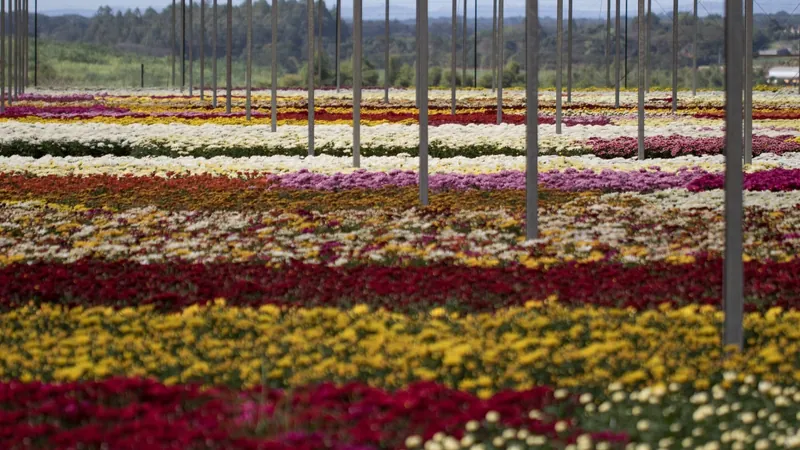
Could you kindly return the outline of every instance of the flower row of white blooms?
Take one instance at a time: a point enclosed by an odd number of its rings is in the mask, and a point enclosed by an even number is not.
[[[80,94],[123,96],[180,95],[177,89],[116,89],[104,90],[48,89],[42,88],[29,91],[27,93],[51,95],[67,95]],[[800,101],[790,88],[775,92],[753,92],[754,106],[799,106]],[[688,91],[679,91],[679,102],[688,106],[713,104],[722,105],[725,99],[724,91],[699,91],[694,97]],[[573,91],[573,101],[577,103],[584,102],[614,104],[615,94],[613,90],[598,91]],[[489,100],[494,99],[498,96],[486,88],[481,90],[457,90],[457,98],[462,99],[476,99]],[[321,99],[326,97],[352,99],[352,90],[342,88],[338,93],[333,90],[315,90],[315,97]],[[414,89],[390,89],[390,98],[395,100],[414,101],[416,94]],[[429,100],[438,100],[449,101],[451,94],[450,89],[428,89]],[[525,99],[525,91],[521,89],[504,89],[503,94],[504,100],[511,101]],[[361,92],[363,101],[378,100],[383,99],[383,89],[366,89]],[[633,91],[622,91],[620,95],[621,103],[629,105],[636,105],[639,93]],[[306,97],[307,90],[291,89],[280,89],[277,95],[285,97]],[[652,90],[646,94],[646,100],[661,99],[671,96],[671,91]],[[555,97],[555,89],[540,89],[540,99],[547,100]],[[238,96],[244,95],[246,91],[236,88],[231,94]],[[269,89],[254,91],[258,95],[269,95]],[[224,95],[225,90],[220,90],[218,95]],[[193,95],[199,99],[199,90]]]
[[[361,157],[360,169],[353,168],[351,156],[333,156],[324,154],[313,157],[275,155],[234,158],[223,156],[210,158],[186,156],[176,157],[165,156],[136,158],[107,155],[99,157],[59,157],[47,156],[40,158],[21,156],[0,157],[0,173],[22,172],[40,176],[51,175],[150,175],[163,176],[167,173],[186,175],[208,174],[212,175],[237,177],[240,172],[273,173],[292,173],[303,169],[316,173],[324,174],[347,173],[362,170],[377,172],[389,172],[394,170],[417,171],[419,166],[419,158],[408,156],[381,156]],[[674,172],[684,168],[700,168],[710,171],[723,171],[725,162],[723,155],[703,156],[684,156],[673,158],[639,160],[626,158],[604,159],[592,155],[564,156],[543,155],[538,158],[540,171],[573,169],[637,171],[658,169],[665,172]],[[429,173],[454,173],[475,174],[525,170],[525,156],[496,155],[475,157],[429,158]],[[748,173],[778,167],[789,169],[800,169],[800,152],[781,155],[763,154],[753,158],[753,163],[745,168]]]
[[[308,127],[304,125],[287,125],[278,127],[277,132],[271,132],[269,125],[240,126],[236,125],[136,124],[126,125],[99,123],[33,123],[6,121],[0,123],[0,144],[18,141],[33,143],[46,142],[79,142],[84,145],[101,147],[108,144],[148,147],[169,147],[178,154],[189,154],[199,148],[222,149],[236,147],[251,147],[286,148],[306,145],[308,141]],[[451,148],[479,145],[525,149],[525,126],[508,124],[496,125],[467,125],[450,124],[430,128],[429,140]],[[637,136],[636,126],[580,126],[564,127],[564,133],[558,136],[553,125],[541,125],[539,137],[540,148],[561,151],[584,148],[586,139],[594,137],[612,138]],[[420,141],[418,125],[382,124],[361,128],[361,142],[363,147],[416,147]],[[662,136],[679,135],[695,137],[720,137],[724,134],[722,126],[701,126],[686,120],[676,120],[666,125],[647,129],[646,136]],[[318,147],[329,145],[344,150],[352,148],[352,127],[348,125],[317,125],[315,129],[315,142]],[[793,135],[800,136],[800,131],[787,131],[756,127],[755,133],[768,136]]]
[[[246,261],[255,258],[284,262],[295,259],[320,264],[319,252],[327,242],[339,242],[330,265],[339,265],[355,259],[390,261],[399,256],[421,258],[430,261],[455,260],[468,265],[468,253],[503,263],[525,261],[534,245],[546,250],[541,256],[561,260],[589,258],[598,241],[622,252],[612,258],[629,263],[643,263],[703,252],[721,254],[724,248],[723,196],[720,190],[693,194],[686,191],[671,190],[656,194],[619,194],[603,196],[598,201],[576,200],[552,209],[540,210],[541,239],[524,241],[519,217],[504,210],[455,212],[444,224],[474,224],[467,231],[446,227],[433,234],[435,247],[419,231],[442,225],[442,219],[423,216],[417,208],[404,209],[340,210],[303,217],[291,212],[281,212],[277,215],[254,212],[220,211],[165,211],[154,207],[138,208],[96,216],[83,211],[35,202],[8,202],[0,212],[0,253],[28,261],[41,260],[73,261],[94,255],[114,259],[127,259],[144,263],[176,258],[195,262]],[[775,240],[769,237],[790,232],[800,226],[800,190],[786,193],[753,192],[745,196],[747,208],[783,212],[783,218],[768,226],[749,226],[745,242],[745,253],[755,259],[772,258],[782,260],[800,252],[800,239]],[[304,229],[322,227],[333,221],[340,222],[339,226],[305,234]],[[616,201],[627,199],[641,199],[641,205],[621,206]],[[637,231],[630,227],[631,223],[653,225]],[[593,214],[585,222],[576,222],[575,217],[585,217],[589,209]],[[126,232],[129,226],[142,236],[136,239]],[[387,246],[374,250],[374,242],[386,242]],[[627,254],[623,250],[628,248],[638,250]],[[687,212],[689,204],[698,209]]]
[[[754,376],[746,376],[744,382],[735,384],[729,390],[718,384],[705,391],[698,391],[680,405],[675,404],[677,398],[685,395],[681,385],[672,382],[668,387],[658,386],[626,393],[619,384],[609,386],[610,399],[598,400],[586,392],[579,397],[583,413],[598,420],[613,409],[618,417],[628,417],[636,430],[616,427],[613,421],[607,425],[609,430],[637,435],[648,434],[653,443],[632,441],[625,446],[625,450],[686,449],[719,450],[724,448],[766,450],[777,448],[800,448],[799,412],[800,392],[796,386],[778,386],[766,381],[756,382]],[[498,411],[489,411],[482,421],[473,420],[466,423],[464,436],[460,439],[440,432],[427,441],[416,435],[408,437],[405,442],[406,449],[443,450],[478,450],[495,449],[522,450],[548,448],[548,437],[501,425]],[[606,441],[593,441],[591,435],[587,433],[578,436],[575,443],[563,446],[565,450],[607,450],[618,447]],[[680,409],[692,413],[692,422],[671,422],[667,428],[663,417],[654,417],[651,411],[656,410],[666,415],[675,413]],[[569,431],[569,423],[562,419],[554,424],[555,430],[561,433]],[[533,420],[544,420],[547,416],[538,410],[531,410],[528,415]],[[569,392],[560,388],[553,393],[557,399],[565,399]],[[671,398],[670,406],[655,409],[652,405],[663,405],[667,396]],[[729,372],[723,374],[726,380],[736,379],[737,374]],[[556,448],[563,448],[554,442]],[[650,410],[646,415],[645,408]]]

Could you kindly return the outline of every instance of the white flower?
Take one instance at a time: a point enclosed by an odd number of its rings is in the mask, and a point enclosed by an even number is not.
[[[421,437],[416,435],[413,435],[406,438],[405,443],[406,448],[412,449],[415,448],[419,447],[422,443],[422,439]]]
[[[480,425],[479,421],[471,420],[466,423],[465,428],[468,432],[473,432],[479,429]]]
[[[648,420],[639,420],[637,423],[637,430],[641,431],[645,431],[649,430],[650,426],[650,424]]]
[[[488,423],[495,423],[499,421],[500,417],[499,413],[495,411],[490,411],[486,414],[485,418]]]

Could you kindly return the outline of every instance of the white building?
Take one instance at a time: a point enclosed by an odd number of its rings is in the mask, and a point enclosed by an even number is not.
[[[767,79],[772,84],[797,84],[800,77],[800,68],[796,67],[774,67],[769,69]]]

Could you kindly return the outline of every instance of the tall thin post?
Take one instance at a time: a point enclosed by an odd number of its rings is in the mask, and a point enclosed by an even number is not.
[[[14,0],[14,12],[13,16],[14,26],[14,51],[13,55],[14,63],[14,99],[18,101],[19,95],[19,89],[20,79],[19,75],[20,71],[19,46],[19,0]]]
[[[692,61],[692,96],[696,96],[697,84],[697,73],[698,33],[699,24],[698,17],[698,0],[694,0],[693,5],[693,39],[692,54],[693,52]]]
[[[172,0],[171,19],[171,83],[171,87],[174,88],[176,84],[176,43],[177,39],[176,32],[176,0]]]
[[[217,62],[218,58],[217,51],[218,22],[217,9],[217,4],[218,0],[213,0],[212,11],[212,85],[212,105],[215,109],[218,105],[218,79]]]
[[[638,36],[638,62],[637,66],[638,78],[638,159],[643,161],[645,157],[644,136],[645,114],[644,104],[645,98],[645,52],[647,29],[645,13],[645,0],[638,0],[638,25],[639,29]]]
[[[477,12],[477,6],[478,0],[474,0],[474,18],[473,16],[474,23],[474,56],[473,81],[473,87],[477,88],[478,84],[478,77],[477,73],[478,69],[478,54],[477,50],[478,36],[478,30],[477,25],[478,21]]]
[[[34,0],[34,87],[38,87],[38,0]]]
[[[556,56],[556,123],[555,121],[556,134],[561,134],[562,130],[562,83],[563,61],[563,0],[557,0],[557,33]]]
[[[457,38],[457,0],[452,0],[452,22],[451,49],[451,69],[450,73],[451,93],[451,114],[456,116],[456,52],[457,44],[456,46]]]
[[[679,30],[678,9],[678,0],[673,0],[673,11],[672,60],[672,110],[673,114],[677,113],[678,93],[678,52],[679,38],[678,34]]]
[[[492,93],[495,89],[497,84],[497,4],[498,0],[493,0],[493,8],[492,31],[492,47],[491,51],[492,77]]]
[[[390,69],[390,46],[391,44],[390,40],[389,17],[390,13],[389,4],[389,0],[385,0],[385,48],[384,63],[385,67],[384,84],[384,102],[388,104],[389,102]]]
[[[276,133],[277,127],[277,64],[278,16],[278,10],[279,0],[272,0],[271,19],[272,36],[271,55],[271,131]]]
[[[748,165],[752,163],[752,108],[753,86],[753,33],[754,29],[753,20],[753,0],[744,0],[745,6],[745,34],[744,57],[745,61],[744,80],[744,106],[743,110],[744,116],[744,164]]]
[[[419,164],[419,195],[421,206],[427,206],[429,202],[428,195],[428,27],[428,0],[418,0],[419,10],[420,26],[418,30],[418,34],[420,43],[418,54],[420,80],[419,129],[419,155],[420,159]]]
[[[232,8],[233,10],[232,0],[228,0],[227,4],[226,19],[226,113],[230,115],[232,107]]]
[[[610,66],[611,52],[610,40],[611,32],[611,0],[607,0],[607,13],[605,41],[605,51],[604,56],[605,68],[606,86],[610,86],[611,84]]]
[[[420,32],[422,23],[420,19],[421,3],[420,5],[421,0],[416,0],[416,37],[415,41],[416,47],[415,69],[416,77],[415,87],[416,101],[416,106],[419,110],[421,101],[421,90],[420,86],[421,78],[421,74],[420,70],[421,66],[419,59],[421,56],[421,41]]]
[[[307,0],[308,44],[308,123],[308,156],[314,156],[314,86],[314,34],[314,0]],[[357,68],[353,67],[354,75]]]
[[[527,239],[538,239],[538,70],[539,66],[538,35],[538,0],[526,0],[526,41],[529,48],[525,48],[526,58],[526,235]]]
[[[466,86],[467,60],[467,0],[464,0],[464,13],[463,18],[462,41],[462,48],[463,58],[462,73],[461,86]]]
[[[567,46],[567,103],[572,103],[572,59],[573,37],[573,0],[568,0],[568,7]]]
[[[144,68],[144,64],[140,64],[140,88],[144,89],[144,74],[145,70]]]
[[[498,51],[498,61],[497,70],[498,74],[497,89],[497,124],[501,124],[503,117],[503,83],[504,47],[504,0],[498,0],[498,35],[497,39]]]
[[[336,0],[336,33],[335,56],[335,65],[336,87],[336,92],[338,93],[340,89],[340,56],[341,34],[341,28],[340,24],[341,20],[341,6],[342,0]]]
[[[14,26],[13,5],[12,0],[8,0],[8,22],[9,28],[8,32],[9,36],[8,43],[7,59],[8,87],[8,106],[12,106],[14,95],[14,79],[15,75],[14,68],[14,50],[13,46],[14,36]]]
[[[246,41],[247,49],[246,85],[246,120],[250,122],[252,115],[252,72],[253,50],[253,17],[252,0],[247,0],[247,37]]]
[[[725,179],[725,226],[724,286],[723,297],[725,318],[723,344],[727,346],[732,345],[742,349],[744,344],[743,325],[744,272],[743,263],[743,194],[742,149],[742,75],[740,70],[742,58],[742,0],[726,0],[725,7],[726,84]]]
[[[652,0],[647,0],[647,10],[646,39],[647,40],[645,50],[645,90],[648,94],[650,91],[651,76],[650,73],[650,56],[652,37]]]
[[[193,75],[194,74],[193,67],[193,33],[194,29],[193,20],[193,0],[189,0],[188,35],[189,33],[188,42],[189,74],[189,96],[192,97],[193,95],[194,80]]]
[[[6,78],[5,67],[6,62],[5,45],[5,34],[6,32],[5,27],[6,19],[5,2],[0,0],[0,114],[5,113],[6,99],[5,82]]]
[[[181,0],[181,35],[182,33],[181,42],[181,50],[180,54],[181,60],[181,93],[185,87],[186,81],[186,9],[185,0]]]
[[[199,44],[200,60],[200,97],[201,101],[205,101],[205,47],[206,41],[205,37],[206,33],[205,16],[205,4],[206,0],[200,0],[200,40]]]
[[[620,66],[620,54],[621,48],[620,33],[621,29],[620,18],[620,6],[621,0],[616,0],[615,36],[615,107],[620,108],[620,83],[621,79]]]
[[[354,0],[353,21],[353,38],[354,42],[353,63],[353,163],[353,167],[360,168],[360,140],[361,118],[361,105],[362,71],[360,70],[362,67],[362,0]]]

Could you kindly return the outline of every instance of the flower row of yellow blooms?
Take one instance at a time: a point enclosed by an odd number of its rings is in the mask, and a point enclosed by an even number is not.
[[[293,386],[322,381],[343,382],[358,380],[378,387],[397,388],[418,380],[433,380],[486,397],[501,389],[521,389],[543,384],[569,388],[603,387],[615,381],[631,387],[673,382],[692,383],[701,390],[730,370],[755,374],[766,380],[789,383],[800,382],[800,361],[795,357],[800,349],[800,312],[773,311],[745,316],[747,346],[744,352],[725,357],[720,341],[721,313],[709,307],[666,308],[638,313],[623,309],[585,307],[566,309],[552,300],[528,302],[525,308],[504,309],[493,314],[461,315],[438,308],[419,315],[398,314],[361,305],[346,311],[329,308],[283,310],[269,305],[257,309],[225,306],[223,299],[208,307],[193,306],[177,313],[161,313],[147,306],[117,310],[106,307],[67,309],[50,305],[22,307],[0,315],[0,379],[59,381],[96,379],[116,375],[154,377],[168,383],[198,381],[207,384]]]

